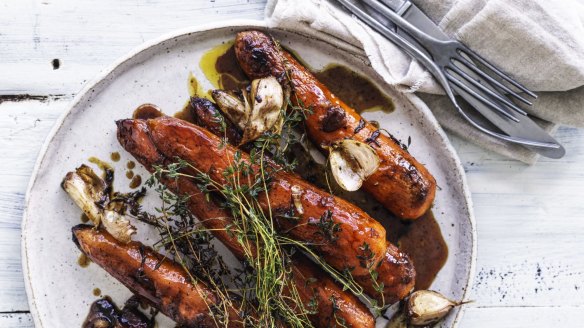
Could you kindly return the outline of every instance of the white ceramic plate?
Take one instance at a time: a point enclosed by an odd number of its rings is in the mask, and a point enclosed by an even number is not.
[[[24,273],[31,312],[37,327],[80,327],[95,297],[92,292],[96,287],[120,303],[129,297],[129,291],[94,264],[82,269],[77,263],[79,251],[71,240],[71,227],[79,223],[80,211],[59,186],[65,174],[93,156],[108,160],[111,152],[118,151],[122,155],[115,184],[116,190],[127,190],[129,186],[121,168],[130,157],[119,145],[115,137],[114,120],[129,117],[137,106],[146,102],[157,104],[167,113],[177,112],[188,100],[187,77],[191,71],[200,81],[206,81],[198,65],[200,57],[209,49],[224,41],[232,39],[237,31],[253,28],[264,28],[263,22],[255,21],[231,21],[216,25],[183,30],[146,44],[127,56],[88,85],[74,100],[71,109],[63,115],[48,138],[39,157],[29,185],[23,222],[22,252]],[[368,64],[362,51],[324,34],[312,32],[309,36],[296,31],[271,29],[271,33],[285,45],[296,51],[308,64],[317,69],[333,62],[343,64],[374,79],[394,100],[397,110],[391,114],[369,113],[365,117],[379,122],[399,139],[406,140],[411,136],[410,152],[434,174],[440,187],[433,209],[449,248],[448,260],[431,287],[453,299],[462,300],[470,288],[473,275],[476,249],[476,238],[469,191],[466,185],[464,172],[452,147],[431,113],[416,96],[400,94],[382,82]],[[452,312],[441,325],[453,328],[460,319],[463,310],[459,308]],[[146,227],[139,226],[140,233],[137,238],[147,243],[155,238]],[[158,327],[175,327],[168,319],[161,318]],[[147,178],[147,172],[138,166],[135,172]]]

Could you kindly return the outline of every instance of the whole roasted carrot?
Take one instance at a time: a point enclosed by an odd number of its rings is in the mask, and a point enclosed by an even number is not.
[[[392,138],[382,133],[373,125],[365,120],[354,110],[334,95],[291,55],[280,47],[269,35],[258,31],[247,31],[236,34],[235,50],[238,61],[245,73],[252,79],[273,76],[277,78],[281,84],[290,85],[292,92],[291,101],[314,111],[305,120],[308,135],[317,145],[328,146],[335,142],[348,138],[367,143],[375,149],[380,159],[380,167],[363,184],[363,188],[393,213],[404,219],[415,219],[424,214],[430,207],[435,197],[436,183],[434,178],[423,165],[405,150]]]
[[[187,327],[244,327],[244,318],[240,318],[234,306],[222,306],[220,298],[201,281],[193,282],[189,275],[179,264],[167,259],[150,248],[136,241],[125,244],[117,240],[104,230],[88,225],[79,225],[72,228],[74,241],[83,253],[133,292],[146,300],[155,307],[178,323]],[[218,316],[213,316],[213,311],[224,311],[228,320],[221,321]]]

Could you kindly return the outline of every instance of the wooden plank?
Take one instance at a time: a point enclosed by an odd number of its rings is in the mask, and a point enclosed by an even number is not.
[[[236,18],[241,19],[262,19],[265,0],[209,0],[203,1],[181,0],[153,0],[145,2],[109,0],[96,1],[86,0],[55,1],[51,0],[36,1],[30,0],[1,2],[0,5],[0,53],[0,94],[33,94],[37,95],[54,94],[72,94],[78,92],[85,81],[92,79],[97,73],[145,41],[184,27]],[[53,65],[53,59],[58,59],[60,64],[57,70]]]
[[[581,257],[582,240],[581,233],[584,229],[584,217],[581,193],[584,188],[584,172],[581,164],[584,160],[584,131],[571,128],[561,128],[558,134],[559,140],[567,147],[568,153],[562,160],[541,159],[535,166],[527,166],[484,151],[457,138],[452,138],[465,167],[474,202],[479,238],[477,272],[471,296],[479,306],[522,305],[534,306],[583,305],[584,262],[573,260]]]
[[[0,314],[0,327],[7,328],[34,328],[34,324],[30,313],[6,313],[4,314]]]
[[[21,267],[20,252],[20,227],[24,202],[24,196],[31,173],[39,150],[46,136],[67,103],[63,100],[55,100],[47,99],[46,101],[30,100],[25,100],[17,102],[0,102],[0,149],[4,150],[0,164],[0,220],[0,285],[0,312],[17,311],[24,311],[28,310]]]

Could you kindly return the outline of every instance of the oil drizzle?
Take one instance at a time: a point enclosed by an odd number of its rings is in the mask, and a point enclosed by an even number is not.
[[[246,86],[249,82],[243,71],[240,67],[236,59],[234,45],[233,47],[234,41],[227,41],[207,51],[202,57],[200,61],[199,66],[205,76],[215,89],[234,90],[240,89]]]
[[[382,111],[385,113],[389,113],[393,111],[395,107],[393,101],[386,95],[369,79],[355,72],[348,67],[336,64],[329,64],[320,71],[314,73],[318,80],[328,87],[330,91],[350,106],[360,113],[374,111]]]
[[[100,158],[95,157],[91,156],[93,157],[89,157],[88,161],[96,165],[103,171],[113,170],[110,164],[99,159]]]
[[[188,90],[189,94],[191,97],[196,96],[211,99],[210,94],[209,92],[204,90],[199,82],[192,72],[189,72],[188,81]]]

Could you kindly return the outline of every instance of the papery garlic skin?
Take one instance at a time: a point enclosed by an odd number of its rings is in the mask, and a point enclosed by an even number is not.
[[[216,103],[226,117],[240,128],[244,129],[249,116],[250,111],[250,107],[246,105],[245,97],[239,97],[232,92],[221,90],[213,90],[211,94]]]
[[[283,113],[285,110],[285,95],[283,90],[276,78],[270,76],[264,78],[253,80],[250,87],[249,92],[243,88],[241,91],[241,96],[229,91],[219,90],[215,90],[211,93],[213,98],[226,117],[235,124],[243,131],[242,144],[255,140],[264,133],[271,130],[277,133],[281,132],[283,121]]]
[[[131,236],[136,233],[136,229],[127,218],[115,211],[98,206],[97,204],[105,198],[106,184],[92,169],[85,165],[82,165],[74,171],[67,173],[62,183],[62,187],[93,223],[96,227],[102,224],[106,230],[115,238],[121,242],[128,243],[131,241]]]
[[[284,96],[282,88],[276,78],[271,76],[264,78],[252,81],[249,99],[251,106],[251,111],[243,132],[242,144],[256,139],[263,133],[272,129],[280,119],[282,115],[282,108],[284,104]]]
[[[131,240],[131,236],[137,232],[134,226],[132,226],[129,220],[122,215],[114,211],[105,210],[101,222],[106,230],[116,239],[119,241],[128,244]]]
[[[460,304],[449,299],[437,292],[429,290],[420,290],[411,294],[406,305],[407,314],[410,324],[416,326],[424,326],[436,323],[449,313],[451,309]]]
[[[76,204],[96,226],[100,224],[102,214],[102,210],[96,204],[102,197],[106,187],[105,181],[96,175],[91,168],[85,165],[82,165],[74,171],[67,173],[61,185],[64,190],[68,193],[71,198]]]

